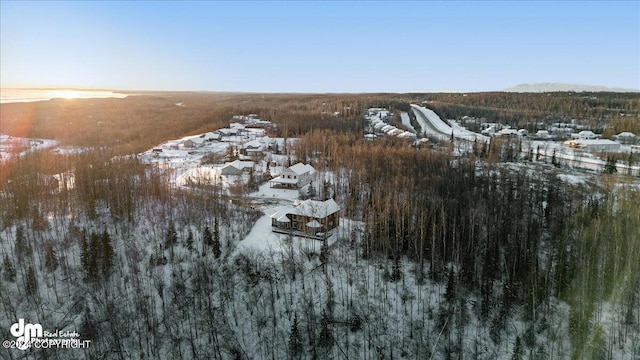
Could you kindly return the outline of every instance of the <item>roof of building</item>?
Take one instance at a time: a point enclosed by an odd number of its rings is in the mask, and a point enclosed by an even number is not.
[[[332,199],[324,201],[306,200],[300,203],[292,209],[289,213],[305,216],[316,218],[324,218],[339,211],[340,209],[339,205]]]
[[[417,138],[416,134],[412,133],[408,131],[404,131],[398,135],[398,137],[403,138],[411,138],[415,139]]]
[[[298,175],[300,175],[308,173],[312,174],[315,170],[311,165],[300,163],[298,163],[294,165],[289,167],[288,170],[292,171]]]
[[[214,133],[218,133],[224,135],[236,135],[240,129],[241,130],[243,129],[236,128],[223,128],[215,131]]]
[[[208,139],[218,138],[219,136],[219,134],[216,134],[212,132],[206,132],[208,133],[204,134],[204,138],[205,140]]]
[[[226,169],[224,168],[232,167],[239,170],[243,170],[246,168],[253,168],[254,164],[252,161],[247,161],[235,160],[235,161],[228,163],[227,163],[220,168],[222,169]]]
[[[191,141],[196,144],[203,144],[205,140],[204,138],[198,137],[193,137],[186,140],[184,141]]]
[[[616,136],[619,137],[635,137],[637,136],[633,133],[629,132],[621,132],[621,133]]]
[[[260,149],[264,146],[263,143],[257,140],[253,140],[244,144],[243,146],[245,149],[248,148],[253,148]]]

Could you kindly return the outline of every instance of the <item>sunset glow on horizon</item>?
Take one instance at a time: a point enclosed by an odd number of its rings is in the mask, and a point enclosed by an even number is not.
[[[53,90],[53,97],[55,98],[74,99],[80,97],[80,92],[75,90],[65,90],[61,89],[59,90]]]

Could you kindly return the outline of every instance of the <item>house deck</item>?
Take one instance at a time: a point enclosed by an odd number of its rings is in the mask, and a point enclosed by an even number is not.
[[[324,240],[330,237],[333,233],[333,229],[327,232],[323,233],[309,233],[297,230],[291,229],[285,229],[274,227],[272,227],[272,232],[301,237],[311,238],[317,240]]]

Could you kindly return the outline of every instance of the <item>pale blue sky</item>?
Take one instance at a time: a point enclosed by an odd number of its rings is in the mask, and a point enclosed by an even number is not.
[[[640,1],[582,1],[488,2],[483,1],[335,2],[284,1],[278,2],[204,2],[130,2],[19,2],[1,0],[0,5],[0,78],[2,87],[55,86],[124,89],[246,91],[275,92],[342,92],[483,91],[500,90],[520,83],[559,82],[640,89]]]

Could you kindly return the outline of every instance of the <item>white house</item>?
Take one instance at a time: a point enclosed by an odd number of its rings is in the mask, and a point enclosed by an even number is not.
[[[572,134],[572,138],[577,139],[594,139],[598,136],[596,134],[591,131],[585,130],[583,130],[576,134]]]
[[[549,132],[546,130],[538,130],[535,135],[536,138],[544,139],[548,139],[550,136]]]
[[[299,189],[311,183],[315,169],[311,165],[300,163],[298,163],[284,170],[281,175],[271,180],[269,185],[272,187],[295,188]]]
[[[499,134],[502,136],[518,136],[519,134],[517,130],[512,128],[507,128],[500,130]]]

